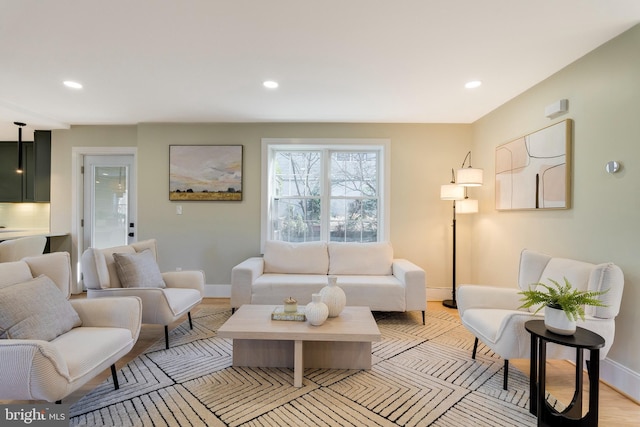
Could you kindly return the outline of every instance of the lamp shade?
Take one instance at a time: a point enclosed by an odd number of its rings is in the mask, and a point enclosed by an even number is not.
[[[464,187],[460,186],[456,184],[447,184],[441,185],[441,189],[440,196],[441,200],[463,200],[465,196]]]
[[[483,183],[483,169],[473,168],[470,167],[466,168],[462,168],[457,170],[456,175],[457,179],[456,180],[457,184],[461,186],[481,186]]]
[[[455,212],[459,214],[463,214],[478,213],[478,200],[474,199],[467,199],[456,201],[455,206]]]

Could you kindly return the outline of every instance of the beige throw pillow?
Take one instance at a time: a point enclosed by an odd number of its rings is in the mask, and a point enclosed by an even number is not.
[[[165,288],[166,285],[153,254],[148,248],[142,251],[135,253],[114,253],[113,255],[119,280],[124,288],[143,287]]]
[[[32,280],[0,288],[0,338],[13,339],[32,339],[50,341],[57,337],[82,324],[81,320],[76,312],[60,290],[49,277],[42,275]]]

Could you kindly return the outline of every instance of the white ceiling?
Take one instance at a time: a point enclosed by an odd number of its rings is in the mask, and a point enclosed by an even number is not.
[[[0,139],[17,139],[16,121],[27,122],[26,136],[33,129],[56,129],[78,124],[132,124],[146,122],[365,122],[469,123],[474,121],[640,21],[640,0],[187,0],[173,1],[139,0],[19,0],[0,0]],[[70,90],[61,84],[67,78],[83,83],[84,90]],[[484,84],[476,90],[463,89],[465,81],[479,78]],[[281,87],[269,91],[261,85],[264,79],[276,79]]]

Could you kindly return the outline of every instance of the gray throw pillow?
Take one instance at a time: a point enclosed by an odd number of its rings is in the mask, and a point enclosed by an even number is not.
[[[50,341],[57,337],[82,324],[81,320],[78,315],[64,295],[51,279],[44,274],[34,279],[6,287],[0,288],[0,338],[13,339],[32,339]]]
[[[113,255],[119,280],[124,288],[141,287],[148,287],[165,288],[166,285],[153,254],[149,248],[136,253],[114,253]]]

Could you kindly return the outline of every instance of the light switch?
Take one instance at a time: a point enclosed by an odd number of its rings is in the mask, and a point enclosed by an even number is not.
[[[182,210],[182,205],[176,205],[176,214],[178,215],[182,215],[183,211]]]

